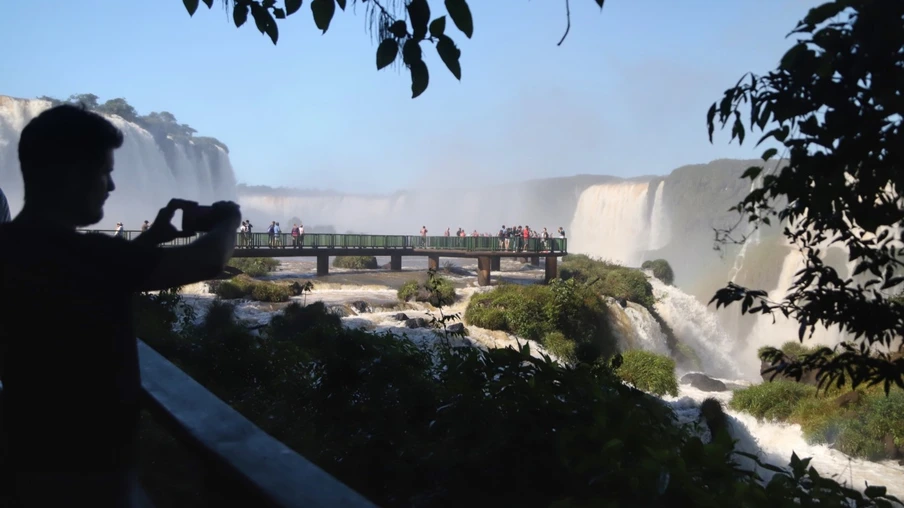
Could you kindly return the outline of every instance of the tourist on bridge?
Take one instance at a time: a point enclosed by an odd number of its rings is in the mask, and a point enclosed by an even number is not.
[[[426,227],[427,226],[422,226],[420,233],[422,238],[421,243],[422,247],[427,247],[427,235],[428,231]]]
[[[121,222],[117,222],[114,234],[114,237],[120,238],[124,238],[124,230],[123,225]]]
[[[275,240],[275,246],[280,248],[283,244],[279,222],[275,222],[273,229],[273,236]]]
[[[141,232],[143,233],[145,232],[149,229],[150,225],[149,221],[147,220],[145,220],[142,225],[141,228]]]
[[[21,132],[18,151],[25,192],[24,209],[11,221],[0,226],[0,287],[9,295],[0,307],[0,375],[3,410],[0,431],[0,505],[21,507],[48,506],[132,506],[137,484],[137,453],[141,384],[137,344],[133,328],[132,300],[135,292],[161,290],[209,280],[221,274],[235,247],[235,232],[241,219],[238,205],[226,201],[212,204],[203,235],[186,246],[161,247],[176,238],[194,236],[194,231],[178,231],[171,223],[176,210],[192,208],[198,204],[174,199],[161,210],[148,230],[133,240],[77,231],[102,221],[104,204],[113,190],[114,151],[123,145],[123,134],[108,119],[77,106],[63,105],[46,110],[29,122]]]
[[[0,223],[10,222],[11,218],[10,211],[7,199],[0,188]]]
[[[275,245],[275,240],[276,222],[271,220],[271,224],[268,227],[267,231],[268,235],[268,246],[272,249]]]
[[[300,237],[299,228],[298,224],[293,224],[293,226],[291,230],[291,235],[293,239],[293,248],[297,248],[296,249],[300,247],[299,240]]]

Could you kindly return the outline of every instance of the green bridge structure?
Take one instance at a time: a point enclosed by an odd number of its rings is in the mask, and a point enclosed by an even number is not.
[[[491,285],[492,272],[500,270],[501,258],[525,258],[535,266],[540,266],[542,257],[545,267],[545,283],[558,276],[558,258],[567,255],[567,238],[520,238],[502,239],[495,237],[477,236],[460,237],[405,235],[322,234],[316,233],[294,237],[287,233],[272,235],[265,233],[236,233],[236,247],[233,257],[315,257],[317,261],[317,276],[329,275],[329,258],[333,256],[351,256],[364,255],[390,257],[390,271],[402,271],[402,257],[420,256],[428,258],[428,268],[437,270],[440,266],[440,257],[477,259],[478,265],[478,286]],[[138,236],[140,231],[123,230],[120,235],[129,241]],[[190,237],[177,240],[164,245],[183,245],[195,240]],[[115,230],[85,230],[85,232],[115,235]]]

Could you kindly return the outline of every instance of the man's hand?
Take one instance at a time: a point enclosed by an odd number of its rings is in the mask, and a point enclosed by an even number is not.
[[[179,238],[185,238],[194,236],[194,233],[187,233],[179,230],[172,224],[172,220],[176,211],[189,206],[196,206],[195,202],[179,199],[172,199],[167,205],[159,211],[151,227],[144,233],[138,236],[134,241],[157,245],[169,242]]]

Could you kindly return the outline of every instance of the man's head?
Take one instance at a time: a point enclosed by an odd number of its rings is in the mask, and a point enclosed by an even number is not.
[[[26,206],[33,206],[47,213],[55,214],[58,219],[77,227],[95,224],[103,218],[103,206],[108,196],[115,188],[111,175],[114,164],[113,151],[123,145],[123,134],[111,123],[101,116],[78,106],[62,105],[45,111],[32,120],[23,130],[19,141],[18,152],[25,188]]]

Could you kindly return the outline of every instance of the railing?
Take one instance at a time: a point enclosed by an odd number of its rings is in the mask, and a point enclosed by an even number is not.
[[[371,502],[283,444],[263,431],[143,342],[138,340],[138,346],[142,383],[143,405],[171,434],[212,465],[213,469],[251,494],[256,500],[253,506],[294,507],[375,507]]]
[[[567,239],[561,238],[510,238],[502,239],[495,237],[466,237],[383,235],[336,234],[307,233],[297,238],[288,233],[273,234],[265,233],[236,233],[236,248],[293,249],[297,248],[312,249],[369,249],[430,250],[501,253],[506,252],[521,252],[526,254],[567,253]],[[128,240],[133,239],[139,235],[139,231],[123,230],[119,235]],[[165,245],[184,245],[193,241],[195,237],[178,239]],[[88,232],[115,235],[115,230],[84,230]]]

